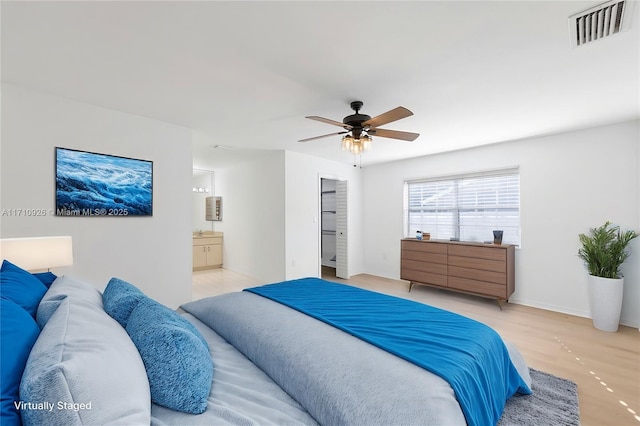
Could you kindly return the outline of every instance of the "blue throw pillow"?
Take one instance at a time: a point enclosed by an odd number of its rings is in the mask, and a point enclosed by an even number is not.
[[[6,260],[4,260],[0,269],[0,295],[5,298],[12,301],[27,311],[31,316],[35,318],[38,305],[47,290],[44,284],[30,273],[22,269]]]
[[[31,350],[38,337],[40,330],[34,319],[22,308],[10,300],[0,297],[0,304],[1,351],[0,365],[2,366],[0,380],[1,399],[0,416],[2,425],[21,425],[21,415],[15,408],[14,402],[20,400],[19,393],[19,388],[24,369]]]
[[[57,277],[56,275],[51,272],[44,272],[40,273],[36,273],[32,274],[33,276],[37,278],[48,288],[50,287]]]
[[[207,409],[207,400],[211,390],[213,374],[213,366],[207,343],[199,331],[190,323],[175,312],[155,301],[148,298],[139,302],[130,315],[126,329],[140,354],[146,369],[150,387],[152,401],[171,409],[192,414],[200,414]]]
[[[108,283],[102,295],[103,300],[104,310],[124,328],[126,328],[129,317],[131,313],[141,300],[148,299],[146,295],[134,285],[120,279],[113,277]]]

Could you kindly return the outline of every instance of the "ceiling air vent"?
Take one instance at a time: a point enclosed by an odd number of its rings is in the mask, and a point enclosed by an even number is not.
[[[571,46],[575,47],[584,45],[600,39],[605,38],[628,29],[631,14],[629,9],[633,6],[633,1],[617,0],[613,0],[569,17],[569,26],[571,38]]]

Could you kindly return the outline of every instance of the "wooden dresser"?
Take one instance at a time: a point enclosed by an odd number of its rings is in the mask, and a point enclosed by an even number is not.
[[[508,300],[515,289],[515,246],[507,244],[499,245],[468,242],[454,242],[443,240],[419,240],[411,238],[401,240],[401,279],[410,281],[409,292],[414,284],[419,284],[448,289],[486,297],[495,298],[499,301]]]

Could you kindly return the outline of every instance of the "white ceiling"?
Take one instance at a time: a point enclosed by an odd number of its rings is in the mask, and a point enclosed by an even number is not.
[[[567,17],[602,2],[587,1],[305,2],[149,2],[1,2],[2,80],[64,97],[193,128],[199,132],[194,148],[196,166],[215,168],[234,157],[246,157],[255,149],[288,149],[347,163],[353,162],[353,156],[340,150],[339,135],[301,144],[296,140],[342,130],[336,127],[303,118],[313,114],[338,121],[350,114],[349,101],[363,100],[365,114],[376,116],[399,105],[409,108],[416,115],[381,127],[422,134],[414,143],[374,137],[373,149],[361,156],[363,165],[640,118],[639,95],[639,4],[634,7],[630,30],[579,48],[570,48]],[[212,145],[232,146],[233,150],[211,149]]]

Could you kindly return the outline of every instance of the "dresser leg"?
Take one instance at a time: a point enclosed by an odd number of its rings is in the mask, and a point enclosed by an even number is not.
[[[409,288],[409,292],[411,292],[411,290],[414,284],[413,281],[410,281]]]
[[[503,310],[502,304],[503,302],[504,301],[500,299],[496,299],[496,301],[501,311]]]

